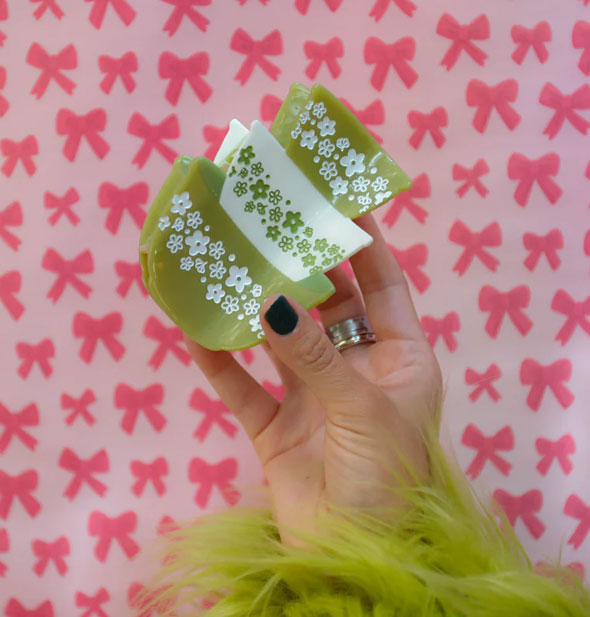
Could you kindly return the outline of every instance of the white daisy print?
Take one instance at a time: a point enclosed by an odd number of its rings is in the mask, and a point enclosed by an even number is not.
[[[211,265],[210,263],[209,268],[210,276],[218,279],[222,279],[225,274],[227,270],[223,264],[223,261],[220,260]]]
[[[245,315],[253,315],[257,313],[258,313],[260,307],[260,303],[255,300],[253,298],[249,300],[244,304]]]
[[[321,156],[330,157],[334,151],[335,147],[328,138],[319,143],[318,148],[318,152]]]
[[[325,179],[327,181],[334,177],[338,174],[336,167],[336,163],[331,161],[323,161],[319,172]]]
[[[178,216],[172,225],[172,228],[179,232],[183,230],[184,228],[184,220]]]
[[[336,121],[332,120],[326,115],[319,123],[318,121],[317,127],[320,131],[320,136],[325,137],[329,135],[335,135],[335,127]]]
[[[218,305],[226,292],[222,288],[221,282],[217,284],[208,284],[207,287],[206,299],[213,300]]]
[[[192,202],[190,199],[189,193],[186,191],[179,195],[174,195],[172,199],[173,205],[171,208],[171,212],[176,213],[182,216],[185,214],[186,210],[192,206]]]
[[[312,150],[319,138],[315,135],[315,130],[311,130],[307,131],[302,131],[300,145],[305,148]]]
[[[196,230],[191,236],[186,237],[185,242],[190,248],[188,253],[192,256],[199,254],[206,254],[207,250],[207,245],[210,239],[208,236],[204,236],[200,230]]]
[[[225,314],[230,314],[239,310],[239,303],[238,298],[227,294],[220,307],[227,313]]]
[[[238,293],[242,292],[244,288],[252,283],[252,279],[248,276],[247,277],[248,268],[247,266],[241,267],[235,266],[230,266],[229,275],[225,282],[228,287],[234,287]]]
[[[326,112],[327,110],[324,103],[321,101],[313,105],[313,115],[317,117],[318,118],[322,118]]]
[[[189,212],[187,216],[187,225],[192,228],[195,229],[203,222],[203,218],[202,220],[199,210],[194,212]]]
[[[164,231],[166,228],[170,226],[170,221],[168,216],[164,217],[161,217],[159,220],[158,226],[160,230]]]
[[[346,194],[348,191],[348,180],[341,179],[339,176],[332,180],[329,184],[332,189],[333,196],[340,194]]]
[[[190,257],[182,257],[180,261],[180,269],[183,270],[188,271],[192,269],[194,264],[193,259]]]
[[[216,242],[209,245],[209,253],[214,259],[218,259],[227,252],[223,249],[223,244],[221,240]]]
[[[355,192],[365,192],[370,184],[370,180],[363,176],[359,176],[352,181],[352,186]]]
[[[379,175],[371,184],[371,185],[375,192],[381,192],[385,191],[388,185],[390,179],[386,179],[380,176]]]
[[[362,173],[366,168],[364,163],[365,153],[357,153],[355,149],[349,149],[347,155],[341,158],[340,162],[346,169],[346,176],[349,177],[356,173]]]
[[[171,234],[166,244],[166,246],[173,254],[177,252],[183,248],[183,236],[181,235]]]

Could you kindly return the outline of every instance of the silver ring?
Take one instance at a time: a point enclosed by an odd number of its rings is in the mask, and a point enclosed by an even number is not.
[[[377,341],[377,338],[366,315],[356,316],[334,324],[326,329],[326,334],[337,350],[363,343],[372,343]]]

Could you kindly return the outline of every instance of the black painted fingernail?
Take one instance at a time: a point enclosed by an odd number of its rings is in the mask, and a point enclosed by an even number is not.
[[[272,304],[265,313],[264,317],[274,331],[281,335],[287,334],[293,331],[298,321],[298,316],[285,297],[281,294]]]

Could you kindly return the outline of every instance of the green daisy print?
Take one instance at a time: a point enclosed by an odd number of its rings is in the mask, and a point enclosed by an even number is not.
[[[241,149],[238,159],[238,162],[245,165],[249,165],[251,160],[255,157],[252,146],[251,145]]]
[[[250,189],[253,194],[253,199],[259,199],[266,198],[268,194],[268,190],[271,186],[267,184],[261,179],[257,179],[256,183],[250,185]]]
[[[281,226],[289,228],[292,233],[296,233],[299,227],[303,227],[304,223],[301,219],[301,213],[297,212],[287,211],[285,216],[285,220]]]

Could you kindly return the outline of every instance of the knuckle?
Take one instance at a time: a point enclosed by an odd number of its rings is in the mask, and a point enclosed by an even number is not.
[[[314,329],[311,333],[307,333],[299,340],[297,345],[296,354],[302,364],[312,368],[317,372],[325,372],[333,365],[336,358],[336,351],[329,339],[318,329]]]

